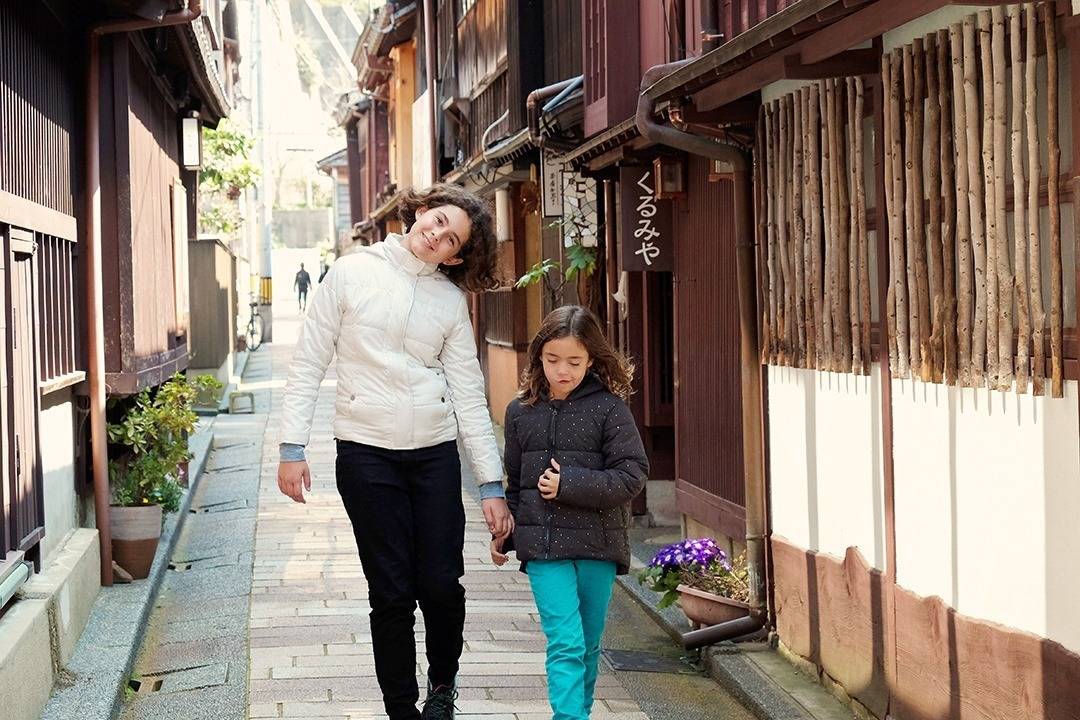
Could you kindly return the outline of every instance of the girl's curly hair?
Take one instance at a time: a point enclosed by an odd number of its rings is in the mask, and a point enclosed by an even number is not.
[[[566,305],[556,309],[547,316],[529,346],[528,363],[521,376],[518,397],[524,404],[533,405],[551,392],[544,372],[542,358],[544,346],[551,340],[572,336],[583,344],[592,362],[591,371],[597,375],[609,391],[626,401],[630,396],[634,367],[630,360],[613,348],[604,333],[597,317],[587,308],[577,305]]]
[[[421,190],[409,189],[404,191],[399,210],[399,216],[407,233],[416,221],[416,212],[420,207],[432,208],[448,205],[456,206],[466,213],[471,223],[469,237],[457,255],[463,262],[459,264],[444,266],[440,269],[453,282],[461,288],[473,292],[482,292],[493,289],[498,286],[496,275],[496,240],[493,219],[489,203],[475,194],[458,185],[442,183]]]

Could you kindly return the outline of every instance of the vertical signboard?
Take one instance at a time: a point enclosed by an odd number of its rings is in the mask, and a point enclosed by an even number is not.
[[[620,214],[619,241],[619,257],[620,269],[626,271],[655,271],[670,272],[674,270],[674,249],[671,201],[655,199],[655,176],[652,164],[645,166],[620,168],[619,185]]]

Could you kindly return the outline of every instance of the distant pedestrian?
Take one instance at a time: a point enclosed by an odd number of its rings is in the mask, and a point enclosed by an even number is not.
[[[508,561],[506,553],[513,549],[528,576],[547,641],[548,692],[554,720],[584,720],[590,715],[598,669],[601,637],[616,575],[628,573],[630,557],[628,534],[631,501],[644,487],[650,467],[635,421],[625,401],[630,391],[633,366],[607,342],[596,316],[582,306],[563,306],[550,313],[529,346],[528,362],[517,398],[510,403],[505,414],[505,467],[508,477],[507,498],[515,523],[511,538],[492,537],[491,558],[497,566]]]
[[[456,677],[463,648],[466,599],[463,586],[465,525],[458,437],[478,483],[486,525],[493,536],[506,537],[513,528],[502,482],[503,475],[477,354],[466,291],[483,292],[495,285],[496,240],[488,204],[459,186],[440,184],[422,191],[406,191],[399,216],[407,230],[336,260],[312,298],[312,311],[305,319],[290,368],[281,414],[283,427],[278,480],[280,492],[301,503],[312,479],[304,454],[324,374],[336,354],[337,379],[334,426],[337,488],[352,524],[368,589],[375,671],[390,720],[452,720],[457,696]],[[428,691],[422,715],[417,709],[415,614],[417,602],[424,617]]]
[[[310,274],[306,271],[303,263],[300,263],[300,269],[295,277],[294,284],[294,289],[297,293],[300,312],[305,312],[308,291],[312,283]]]

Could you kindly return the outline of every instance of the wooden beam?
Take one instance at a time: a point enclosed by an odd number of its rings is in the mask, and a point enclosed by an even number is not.
[[[689,108],[682,110],[682,121],[693,124],[718,124],[748,122],[756,122],[760,102],[758,98],[745,98],[708,111],[701,111]]]
[[[785,55],[777,54],[768,57],[728,76],[705,88],[692,96],[693,103],[699,112],[709,111],[741,98],[771,83],[783,78],[785,70]]]
[[[804,79],[808,80],[876,74],[879,68],[880,52],[871,48],[844,51],[820,62],[810,64],[802,63],[798,55],[789,55],[785,57],[785,79]]]
[[[881,35],[885,32],[950,4],[950,0],[880,0],[870,6],[849,15],[800,42],[802,62],[808,65],[821,62],[867,40]]]
[[[635,151],[643,149],[652,145],[651,141],[641,136],[637,136],[631,140],[616,147],[589,161],[586,166],[589,172],[595,173],[600,171],[613,164],[626,159],[632,155]]]

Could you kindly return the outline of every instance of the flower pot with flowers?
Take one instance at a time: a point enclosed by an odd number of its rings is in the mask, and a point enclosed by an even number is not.
[[[182,484],[189,455],[187,437],[198,421],[192,406],[201,386],[198,380],[190,382],[178,373],[154,391],[146,389],[134,396],[110,399],[108,431],[110,446],[109,476],[114,499],[109,511],[114,561],[135,579],[145,578],[149,573],[161,534],[163,514],[179,510],[183,494]]]
[[[665,608],[677,601],[688,618],[698,626],[710,626],[748,615],[749,584],[745,558],[742,554],[734,560],[710,538],[684,540],[662,548],[638,575],[639,582],[663,595],[658,607]]]

